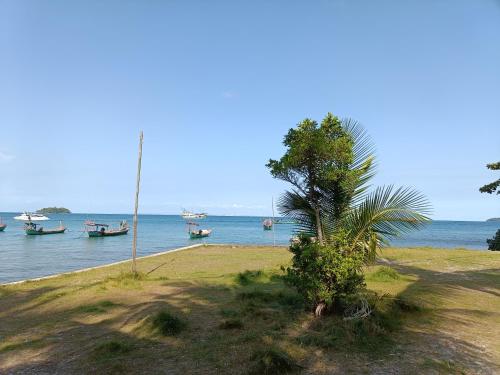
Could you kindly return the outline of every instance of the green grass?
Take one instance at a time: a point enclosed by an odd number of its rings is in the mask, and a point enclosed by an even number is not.
[[[106,300],[92,304],[82,305],[77,308],[76,310],[82,313],[93,314],[105,313],[106,312],[111,308],[115,307],[117,305],[116,304],[110,301]]]
[[[252,358],[255,363],[253,368],[249,373],[256,374],[268,375],[281,374],[285,374],[299,370],[300,366],[286,352],[274,347],[268,347],[266,348],[257,350],[253,355]]]
[[[27,340],[25,341],[8,344],[3,344],[5,345],[0,344],[0,353],[8,352],[10,351],[21,350],[29,348],[36,348],[43,347],[44,345],[43,341],[40,339],[34,339],[32,340]]]
[[[104,342],[96,346],[94,350],[94,355],[97,359],[102,360],[110,359],[122,356],[130,352],[132,349],[131,345],[127,343],[114,340]]]
[[[385,266],[381,266],[374,272],[368,275],[367,279],[371,281],[386,282],[391,282],[400,279],[400,275],[397,271],[390,267]]]
[[[237,283],[241,285],[248,285],[257,281],[263,278],[264,274],[261,270],[253,271],[246,270],[246,271],[239,273],[238,274],[236,278]]]
[[[222,322],[219,326],[220,329],[224,329],[228,330],[235,329],[242,329],[244,325],[242,321],[239,319],[229,319],[222,321]]]
[[[187,323],[183,320],[173,315],[169,312],[164,310],[156,314],[152,319],[152,325],[153,329],[165,336],[174,336],[179,334],[187,328]]]
[[[500,344],[495,329],[499,324],[500,298],[500,255],[487,252],[459,250],[413,249],[383,249],[384,264],[367,267],[367,298],[373,311],[368,319],[345,321],[342,315],[329,315],[315,319],[300,295],[283,282],[281,267],[289,264],[292,255],[284,248],[207,246],[138,260],[139,275],[130,274],[130,263],[0,288],[0,373],[32,372],[89,373],[193,373],[216,374],[283,373],[394,373],[401,369],[411,373],[493,373],[500,362]]]

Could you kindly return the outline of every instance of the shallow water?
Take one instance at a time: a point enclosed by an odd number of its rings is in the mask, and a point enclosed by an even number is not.
[[[23,223],[12,219],[15,213],[0,213],[4,223],[8,225],[4,232],[0,232],[0,283],[38,277],[100,265],[130,258],[132,239],[132,232],[125,236],[101,238],[88,238],[83,231],[83,222],[89,219],[118,226],[119,220],[127,220],[132,225],[132,215],[98,214],[83,214],[49,215],[50,221],[40,222],[46,228],[56,227],[61,219],[68,230],[65,234],[41,236],[26,236],[23,230]],[[189,240],[185,221],[178,215],[140,215],[138,230],[138,257],[197,243],[223,243],[271,245],[275,236],[276,244],[287,245],[294,226],[287,224],[275,225],[275,231],[263,231],[261,217],[251,217],[210,216],[200,221],[200,228],[213,228],[211,237],[201,240]],[[500,226],[498,222],[476,222],[434,221],[421,231],[414,232],[392,242],[393,246],[411,247],[426,246],[452,248],[457,247],[482,250],[487,248],[486,239],[491,238]]]

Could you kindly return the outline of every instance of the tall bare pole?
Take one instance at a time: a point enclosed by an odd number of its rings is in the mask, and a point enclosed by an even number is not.
[[[132,267],[132,272],[137,274],[136,259],[137,232],[138,212],[138,205],[140,185],[141,166],[142,158],[143,133],[141,130],[139,140],[139,150],[138,161],[137,174],[136,185],[135,204],[133,224],[133,233],[132,256],[133,260]]]
[[[275,236],[275,222],[274,205],[274,199],[272,196],[272,221],[273,239],[273,247],[277,246],[276,245]]]

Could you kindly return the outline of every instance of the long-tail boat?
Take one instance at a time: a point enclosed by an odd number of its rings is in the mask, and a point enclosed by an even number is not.
[[[263,225],[263,229],[266,230],[272,230],[273,222],[273,220],[268,218],[269,219],[265,219],[262,224]]]
[[[0,232],[4,231],[7,226],[7,225],[3,223],[1,217],[0,220]]]
[[[197,239],[207,237],[211,235],[212,229],[193,229],[190,227],[194,226],[198,226],[199,224],[192,222],[188,222],[188,229],[189,235],[191,239]]]
[[[39,224],[38,224],[31,222],[26,222],[24,228],[27,235],[41,235],[58,234],[63,233],[68,229],[61,224],[60,225],[60,226],[56,228],[46,230]]]
[[[109,229],[109,225],[107,224],[96,223],[92,221],[88,221],[84,223],[89,237],[101,237],[114,236],[125,235],[129,232],[129,227],[126,221],[121,221],[118,229]]]

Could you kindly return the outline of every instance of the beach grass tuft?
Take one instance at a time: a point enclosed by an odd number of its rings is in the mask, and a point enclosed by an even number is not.
[[[390,267],[386,266],[380,266],[376,271],[372,273],[367,275],[366,279],[370,281],[383,282],[389,282],[394,281],[400,279],[400,275],[397,271]]]
[[[244,326],[242,321],[238,319],[227,319],[223,321],[222,322],[219,326],[220,329],[224,329],[228,330],[233,329],[242,329],[243,327]]]
[[[292,357],[282,350],[273,346],[269,346],[255,351],[252,357],[254,363],[254,367],[250,373],[255,374],[271,375],[272,374],[285,374],[299,370],[301,368]]]
[[[162,310],[155,315],[152,319],[152,326],[154,330],[165,336],[175,336],[179,334],[187,328],[187,322],[173,315],[169,312],[165,310]]]
[[[260,270],[253,271],[247,270],[246,271],[239,273],[236,277],[236,282],[241,285],[244,286],[248,285],[257,281],[263,278],[264,274],[264,272]]]
[[[112,340],[110,341],[104,342],[98,345],[94,350],[94,356],[99,359],[103,360],[116,357],[121,356],[128,353],[132,350],[132,346],[128,343],[116,340]]]

